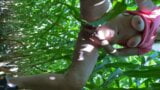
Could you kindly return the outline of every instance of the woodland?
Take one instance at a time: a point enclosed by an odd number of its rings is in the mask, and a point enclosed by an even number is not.
[[[12,76],[34,75],[38,74],[55,72],[56,73],[64,73],[68,68],[70,66],[73,54],[74,48],[78,35],[82,21],[80,17],[80,4],[79,0],[0,0],[0,74],[8,74]],[[119,56],[115,57],[105,53],[103,49],[99,50],[100,55],[98,61],[90,78],[85,85],[84,90],[123,90],[127,89],[138,90],[160,90],[160,51],[154,50],[148,53],[143,55],[139,55],[124,57]],[[101,23],[106,20],[110,20],[116,16],[120,13],[126,10],[135,10],[137,7],[134,0],[112,0],[113,8],[104,18],[95,23]],[[152,0],[156,5],[160,5],[160,0]],[[119,47],[117,44],[115,47]]]

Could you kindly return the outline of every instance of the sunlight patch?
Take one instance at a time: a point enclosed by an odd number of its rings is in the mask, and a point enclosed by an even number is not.
[[[105,0],[102,0],[102,1],[95,4],[93,5],[95,6],[99,6],[103,4],[104,2],[105,4]]]
[[[84,53],[82,52],[81,51],[78,59],[78,61],[83,61],[84,59]]]
[[[12,83],[8,83],[8,86],[11,87],[16,87],[16,85]]]
[[[50,80],[54,80],[57,79],[53,76],[50,76],[49,78]]]
[[[101,43],[102,46],[106,45],[110,45],[109,44],[108,40],[103,40]]]
[[[80,50],[78,61],[83,61],[85,57],[84,58],[85,54],[87,54],[88,54],[92,52],[94,48],[94,46],[90,44],[86,44],[82,45],[84,47],[81,49]],[[85,53],[85,52],[86,52],[86,53]]]
[[[81,50],[83,51],[90,52],[94,49],[94,46],[90,44],[83,44],[85,45],[81,45],[85,47]]]

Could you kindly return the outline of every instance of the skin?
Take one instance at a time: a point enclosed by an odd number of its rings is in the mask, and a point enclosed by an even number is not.
[[[111,38],[111,40],[108,40],[109,43],[103,46],[105,48],[106,52],[107,52],[113,55],[117,55],[120,56],[118,55],[124,56],[133,55],[137,55],[138,53],[138,48],[135,47],[140,43],[141,39],[141,37],[139,33],[140,32],[142,31],[142,28],[144,28],[144,22],[143,22],[141,17],[138,17],[131,15],[126,16],[126,15],[121,14],[119,15],[114,19],[109,22],[104,26],[109,27],[110,31],[111,29],[113,33],[114,31],[114,35]],[[117,52],[112,53],[115,49],[111,46],[114,44],[121,44],[121,41],[125,41],[125,42],[129,48],[125,48],[117,49]],[[103,36],[101,35],[95,35],[103,41],[104,39],[105,38],[109,36],[105,36],[106,35],[108,34],[105,34],[111,32],[109,31],[107,27],[104,31],[104,28],[102,31],[104,32],[105,35],[104,36],[102,39],[102,37],[100,38],[100,36]],[[139,24],[136,20],[138,19],[140,22],[141,21],[139,26]],[[130,53],[126,53],[126,50],[131,51]],[[132,50],[132,49],[136,49],[137,50]],[[122,51],[125,50],[124,52]],[[98,30],[100,31],[102,30],[100,30]],[[106,39],[105,40],[106,42]]]
[[[145,27],[145,24],[143,20],[140,16],[136,15],[130,15],[126,13],[122,13],[105,25],[107,27],[106,29],[98,30],[98,32],[102,32],[101,31],[105,34],[104,35],[97,33],[98,34],[94,36],[97,36],[102,42],[99,42],[99,44],[101,44],[106,51],[106,52],[116,56],[123,56],[136,55],[140,53],[138,53],[138,49],[137,47],[139,43],[140,43],[142,39],[141,40],[141,35],[138,33],[143,31]],[[138,6],[138,9],[143,12],[151,12],[151,10],[155,7],[151,0],[135,0]],[[121,42],[122,40],[126,42],[123,43],[126,43],[127,47],[127,48],[116,49],[112,47],[112,44],[120,44],[121,46]],[[109,35],[107,33],[111,32],[110,31],[111,29],[113,33],[114,31],[114,36],[111,37],[111,40],[107,39],[105,35]],[[105,44],[103,43],[103,41],[108,42]],[[157,40],[159,37],[159,32],[158,35]],[[109,26],[109,30],[108,28]]]
[[[91,43],[88,40],[84,39],[84,36],[82,30],[79,34],[79,35],[73,56],[73,60],[69,70],[64,74],[56,74],[52,73],[48,74],[43,74],[31,76],[27,76],[14,78],[10,78],[9,77],[8,82],[18,85],[19,88],[25,88],[33,90],[81,90],[82,88],[85,84],[93,70],[95,65],[97,61],[98,55],[98,48],[97,48]]]
[[[79,36],[77,40],[77,45],[76,43],[75,50],[73,56],[73,60],[69,70],[64,74],[56,74],[52,73],[48,74],[43,74],[31,76],[27,76],[14,78],[9,78],[8,81],[9,82],[13,84],[17,84],[20,89],[23,88],[25,88],[33,90],[70,90],[81,90],[85,84],[93,70],[95,65],[97,61],[98,55],[98,48],[93,45],[95,44],[91,43],[90,42],[90,41],[85,39],[85,37],[83,34],[83,28],[81,28],[81,30],[79,34]],[[92,1],[90,0],[81,0],[81,3],[88,2]],[[86,7],[88,5],[83,6],[82,4],[82,7]],[[105,11],[108,9],[106,8],[103,10]],[[97,2],[100,0],[94,0]],[[56,79],[50,79],[51,77]],[[95,3],[91,3],[91,5],[93,4]],[[84,16],[83,14],[80,16]],[[95,18],[95,16],[92,17]],[[90,20],[92,20],[91,17]],[[81,12],[83,11],[82,9]],[[99,8],[98,6],[97,8]],[[102,14],[104,14],[103,12]],[[43,82],[40,82],[41,81]]]
[[[79,35],[73,56],[72,63],[69,70],[64,74],[56,74],[52,73],[48,74],[43,74],[31,76],[26,76],[14,78],[8,78],[8,82],[18,85],[19,88],[25,88],[33,90],[81,90],[82,88],[85,84],[93,70],[94,67],[97,61],[98,55],[98,47],[92,42],[101,43],[102,43],[100,39],[102,39],[106,37],[104,33],[103,32],[96,35],[96,37],[92,37],[86,38],[86,31],[84,27],[82,25]],[[134,41],[134,38],[131,37],[136,37],[137,33],[138,33],[137,28],[133,28],[131,25],[127,23],[129,19],[131,21],[133,16],[127,16],[127,18],[123,15],[119,15],[119,16],[112,20],[108,23],[105,25],[110,28],[105,29],[105,33],[111,32],[113,31],[111,39],[113,40],[108,39],[106,42],[103,42],[104,46],[103,48],[105,48],[107,52],[110,52],[114,50],[113,46],[112,48],[112,43],[119,43],[119,41],[128,39],[132,38],[130,42]],[[105,12],[110,9],[109,3],[109,0],[80,0],[81,6],[81,17],[87,21],[89,22],[94,21],[102,17]],[[133,47],[129,48],[118,49],[117,52],[113,54],[115,55],[124,55],[122,56],[137,54],[137,48]],[[139,7],[140,10],[142,5],[143,8],[147,4],[143,4],[143,3],[152,2],[149,0],[135,0],[137,3]],[[108,40],[109,44],[105,45]],[[120,21],[123,20],[123,23]],[[147,8],[151,8],[149,7],[147,6]],[[121,25],[118,24],[122,23],[121,24]],[[96,12],[99,11],[98,13]],[[132,42],[131,45],[132,47]]]

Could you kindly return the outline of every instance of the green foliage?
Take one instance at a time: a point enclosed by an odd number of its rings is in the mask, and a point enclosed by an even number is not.
[[[42,70],[43,72],[54,71],[52,68],[57,68],[56,71],[58,70],[57,65],[58,64],[54,62],[66,62],[64,63],[59,64],[59,70],[63,69],[68,67],[72,54],[75,41],[75,40],[77,36],[80,24],[74,17],[75,17],[77,12],[76,13],[72,10],[78,11],[77,7],[78,5],[77,1],[72,0],[72,2],[64,3],[64,1],[62,0],[40,0],[36,1],[32,0],[23,0],[25,1],[20,0],[16,0],[14,10],[15,8],[15,17],[13,17],[13,21],[18,21],[13,24],[17,31],[17,33],[22,33],[21,38],[17,38],[21,41],[22,41],[23,45],[20,50],[18,51],[22,53],[24,57],[22,61],[18,63],[21,68],[22,72],[27,72],[29,75],[31,69],[35,69],[30,73],[34,74],[36,73],[32,72],[36,70],[38,70],[39,74]]]
[[[15,51],[19,53],[24,57],[19,61],[17,62],[20,68],[20,72],[25,75],[32,74],[36,74],[50,72],[63,72],[67,69],[70,64],[74,47],[75,42],[79,31],[81,21],[79,14],[79,0],[15,0],[14,9],[14,14],[12,18],[13,21],[12,26],[19,37],[15,39],[23,44]],[[160,53],[154,51],[150,53],[143,56],[122,57],[118,57],[106,56],[105,53],[101,53],[98,61],[93,73],[90,78],[85,87],[84,86],[85,90],[126,90],[123,88],[132,88],[133,90],[137,90],[140,88],[151,90],[154,88],[160,88],[159,74],[160,66]],[[95,25],[104,23],[104,21],[109,20],[113,18],[120,13],[127,9],[134,9],[136,8],[135,4],[133,0],[114,0],[113,4],[114,8],[108,15],[103,17],[102,19],[91,24]],[[160,3],[158,0],[155,0],[155,3]]]

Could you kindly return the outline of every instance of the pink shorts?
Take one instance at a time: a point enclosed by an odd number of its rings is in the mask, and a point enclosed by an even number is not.
[[[142,40],[138,46],[137,46],[139,49],[139,54],[143,54],[149,52],[152,48],[152,46],[155,40],[157,35],[158,29],[160,26],[160,8],[158,7],[157,6],[154,10],[148,13],[147,13],[140,11],[127,11],[128,13],[134,15],[138,15],[142,17],[145,23],[145,28],[142,33]]]

